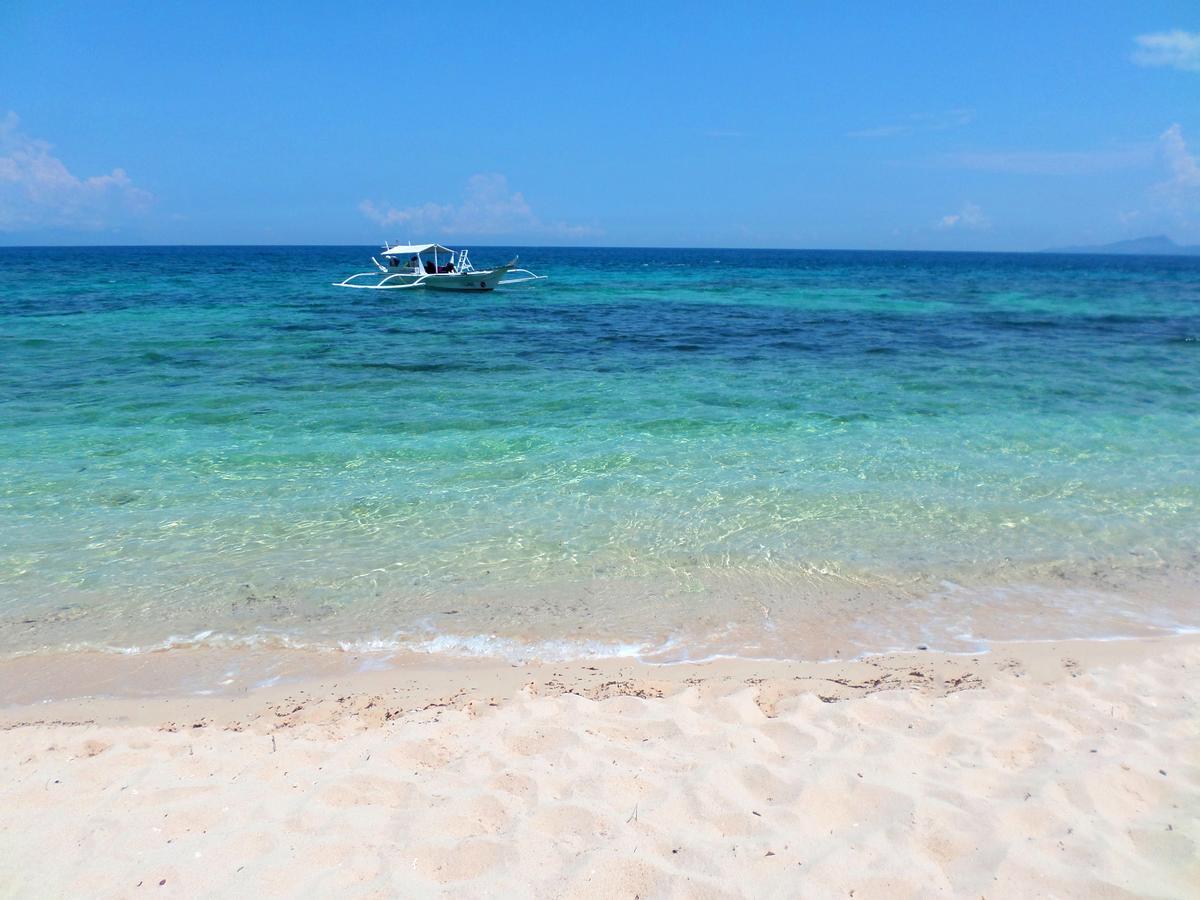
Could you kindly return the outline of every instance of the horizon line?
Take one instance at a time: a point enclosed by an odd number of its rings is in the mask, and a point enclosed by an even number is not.
[[[1047,248],[1038,250],[920,249],[885,248],[879,249],[844,247],[759,247],[663,245],[597,245],[505,243],[501,244],[479,244],[472,242],[468,249],[534,249],[579,250],[684,250],[707,251],[764,252],[885,253],[903,253],[977,255],[999,254],[1016,255],[1119,256],[1142,256],[1195,258],[1192,254],[1154,253],[1149,254],[1104,252],[1099,244],[1095,250]],[[0,251],[21,250],[60,249],[66,250],[219,248],[269,249],[361,248],[369,245],[360,243],[204,243],[70,244],[0,244]]]

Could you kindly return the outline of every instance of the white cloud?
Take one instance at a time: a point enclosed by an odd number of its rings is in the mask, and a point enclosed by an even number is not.
[[[990,220],[979,206],[968,201],[958,212],[945,215],[937,222],[937,227],[943,229],[974,230],[987,229],[990,225]]]
[[[1169,176],[1153,186],[1150,192],[1150,201],[1160,217],[1177,233],[1194,234],[1197,226],[1195,216],[1200,210],[1200,159],[1188,149],[1180,125],[1175,123],[1159,137],[1160,154]]]
[[[848,132],[847,137],[862,139],[877,139],[910,135],[918,132],[941,131],[966,125],[974,120],[974,109],[957,108],[937,113],[918,113],[910,115],[904,122],[889,124]]]
[[[461,202],[446,204],[431,202],[401,208],[365,199],[359,205],[360,213],[381,226],[402,226],[406,231],[402,238],[423,239],[436,235],[483,235],[585,237],[599,233],[597,229],[584,226],[544,223],[535,214],[521,193],[510,191],[505,176],[498,174],[478,174],[469,178]]]
[[[1146,193],[1144,208],[1117,212],[1117,219],[1124,227],[1136,227],[1146,232],[1152,229],[1193,235],[1197,226],[1195,215],[1200,209],[1200,156],[1190,151],[1184,138],[1181,126],[1177,122],[1168,128],[1158,137],[1157,146],[1158,161],[1166,171],[1166,177],[1151,186]]]
[[[106,174],[82,178],[75,175],[52,152],[52,144],[21,133],[17,115],[10,111],[0,122],[0,230],[14,231],[20,229],[50,227],[103,228],[116,224],[124,217],[146,211],[154,201],[153,194],[136,186],[123,169],[117,168]]]
[[[1169,67],[1185,71],[1200,71],[1200,33],[1192,33],[1177,29],[1167,32],[1158,32],[1135,36],[1137,47],[1132,56],[1133,61],[1140,65],[1152,67]]]
[[[1200,166],[1195,155],[1190,153],[1184,140],[1180,125],[1176,122],[1159,137],[1160,151],[1170,173],[1170,179],[1158,185],[1158,189],[1165,192],[1177,194],[1200,189]]]

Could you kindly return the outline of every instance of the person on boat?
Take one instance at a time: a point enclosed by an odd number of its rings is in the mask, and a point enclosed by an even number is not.
[[[424,264],[424,270],[426,274],[436,274],[437,271],[432,261],[426,260]]]
[[[408,268],[413,269],[417,269],[419,265],[419,260],[417,255],[412,255],[406,264]]]

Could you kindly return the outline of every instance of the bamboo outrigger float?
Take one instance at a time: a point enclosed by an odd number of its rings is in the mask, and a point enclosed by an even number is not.
[[[470,262],[467,250],[456,251],[438,244],[426,244],[385,246],[381,254],[386,264],[372,256],[377,271],[354,274],[333,286],[364,289],[383,290],[407,289],[420,287],[438,290],[463,291],[490,291],[501,285],[509,285],[544,280],[547,276],[536,275],[527,269],[517,268],[518,256],[502,266],[477,271]],[[366,283],[355,280],[375,277],[375,283]],[[506,278],[509,274],[519,276]]]

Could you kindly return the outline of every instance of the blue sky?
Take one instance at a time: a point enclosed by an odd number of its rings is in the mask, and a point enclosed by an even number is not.
[[[1182,242],[1200,242],[1200,6],[1196,3],[607,3],[451,4],[427,8],[412,4],[76,2],[5,0],[0,5],[0,244],[207,243],[377,243],[385,238],[490,244],[819,247],[1023,250],[1165,233]]]

